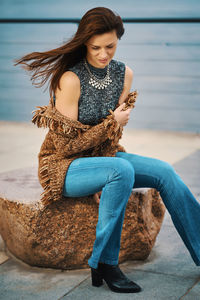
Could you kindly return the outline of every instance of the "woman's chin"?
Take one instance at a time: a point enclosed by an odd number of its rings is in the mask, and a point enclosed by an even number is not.
[[[98,60],[98,64],[99,68],[104,68],[109,64],[110,60],[108,59],[103,61]]]

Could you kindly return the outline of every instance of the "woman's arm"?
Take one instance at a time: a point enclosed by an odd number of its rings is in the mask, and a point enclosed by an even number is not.
[[[55,92],[56,99],[56,103],[55,105],[57,110],[62,114],[74,120],[78,120],[78,103],[80,96],[80,81],[77,75],[71,71],[67,71],[61,76],[60,83],[60,90],[58,87]]]
[[[133,79],[133,73],[132,69],[127,66],[126,67],[125,72],[124,85],[123,90],[120,96],[119,101],[119,102],[117,103],[122,104],[127,97],[130,91]]]

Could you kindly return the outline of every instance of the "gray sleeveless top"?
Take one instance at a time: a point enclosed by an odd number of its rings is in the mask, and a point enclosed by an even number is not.
[[[121,62],[115,60],[111,60],[110,65],[110,77],[113,81],[106,88],[102,90],[97,89],[88,83],[90,78],[88,71],[85,66],[83,59],[81,61],[68,70],[74,72],[78,76],[80,81],[81,91],[78,107],[78,119],[81,123],[89,125],[96,125],[101,122],[101,120],[110,114],[109,109],[111,109],[114,111],[117,105],[124,86],[125,64]],[[97,78],[101,79],[105,77],[107,70],[107,66],[103,69],[94,67],[88,63],[90,70]],[[54,97],[54,103],[55,101],[55,95]]]
[[[121,62],[115,60],[111,60],[110,65],[110,77],[113,81],[104,89],[97,89],[88,83],[90,78],[88,71],[85,66],[83,60],[82,60],[71,68],[69,70],[73,72],[78,76],[80,81],[81,91],[78,107],[78,119],[81,123],[89,125],[96,125],[101,122],[102,118],[104,118],[110,114],[109,109],[114,111],[118,102],[120,96],[122,92],[124,84],[125,68],[125,64]],[[93,66],[88,63],[90,70],[97,78],[101,79],[105,77],[107,71],[107,67],[103,68],[97,68]]]

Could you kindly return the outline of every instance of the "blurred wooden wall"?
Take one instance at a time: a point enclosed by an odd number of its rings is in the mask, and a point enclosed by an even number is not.
[[[138,89],[139,95],[136,107],[132,114],[128,127],[152,129],[189,131],[198,133],[200,129],[200,23],[125,23],[125,33],[119,43],[115,58],[124,62],[132,68],[134,73],[133,89]],[[47,104],[49,99],[48,92],[44,93],[31,85],[28,75],[19,67],[13,67],[13,59],[18,58],[27,53],[34,51],[42,51],[57,47],[71,37],[77,29],[77,24],[55,23],[0,23],[0,120],[31,121],[31,111],[38,105]],[[20,1],[0,1],[0,19],[17,18],[80,18],[88,9],[98,6],[110,7],[123,17],[142,18],[200,18],[200,1],[181,0],[175,1],[144,0],[138,1],[73,1],[55,1],[50,0]]]

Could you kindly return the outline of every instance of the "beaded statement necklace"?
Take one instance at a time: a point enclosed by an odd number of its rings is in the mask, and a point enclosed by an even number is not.
[[[86,68],[88,72],[90,77],[89,82],[89,84],[96,88],[97,89],[105,89],[112,81],[112,79],[110,77],[109,65],[108,64],[106,76],[102,79],[97,78],[90,70],[87,62],[85,58],[84,60],[84,63]]]

